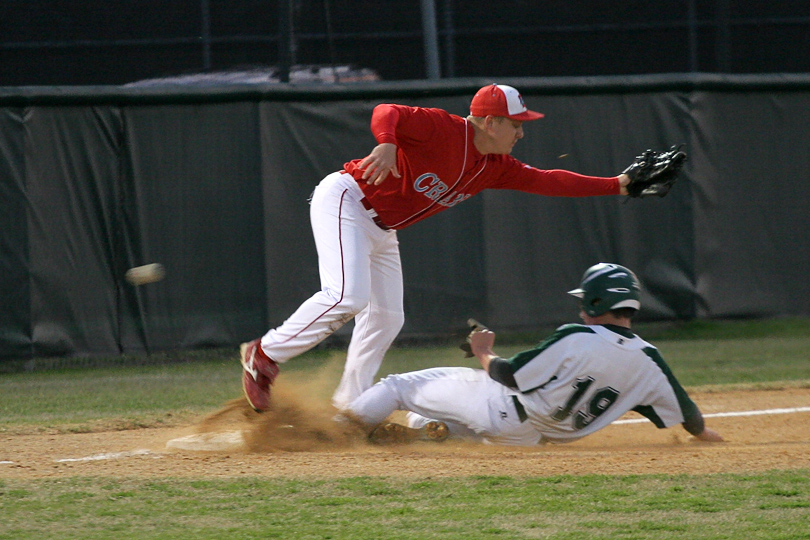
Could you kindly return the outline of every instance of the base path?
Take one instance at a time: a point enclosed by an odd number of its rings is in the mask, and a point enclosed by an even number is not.
[[[659,431],[635,413],[585,439],[566,445],[551,444],[532,448],[497,447],[449,441],[441,444],[422,442],[396,447],[374,447],[351,431],[332,422],[330,409],[306,409],[295,402],[294,395],[280,391],[277,397],[279,405],[271,412],[258,416],[237,400],[194,424],[179,428],[162,428],[71,434],[0,435],[0,478],[11,479],[55,478],[77,476],[162,478],[181,477],[247,477],[332,478],[366,476],[429,478],[476,475],[543,476],[566,474],[674,474],[744,473],[778,469],[810,469],[810,388],[789,388],[781,390],[746,390],[690,393],[707,417],[707,424],[721,433],[727,442],[718,444],[700,443],[679,427]],[[194,441],[204,441],[213,446],[201,451]],[[774,411],[768,414],[733,414],[753,411]]]

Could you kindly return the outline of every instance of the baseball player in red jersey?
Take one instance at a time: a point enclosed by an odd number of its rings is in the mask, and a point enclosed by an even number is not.
[[[680,424],[700,441],[721,442],[723,437],[706,425],[699,409],[676,379],[656,348],[631,332],[631,320],[641,306],[639,282],[633,272],[621,265],[600,263],[585,272],[579,288],[569,292],[580,299],[582,324],[564,324],[541,343],[508,359],[497,356],[493,351],[495,334],[487,329],[479,329],[470,334],[471,351],[479,360],[483,369],[461,367],[435,368],[389,376],[373,386],[348,406],[347,414],[370,427],[370,440],[380,443],[403,442],[416,439],[441,440],[449,436],[497,444],[531,446],[545,442],[571,442],[598,431],[632,410],[646,417],[659,429]],[[396,410],[408,410],[408,426],[384,422]]]
[[[523,137],[523,122],[540,119],[544,115],[527,109],[518,91],[510,86],[493,84],[480,89],[472,99],[469,116],[463,118],[438,109],[379,104],[373,111],[370,128],[378,143],[367,157],[346,163],[343,170],[324,177],[313,193],[310,216],[318,254],[321,289],[307,300],[280,326],[241,347],[244,393],[251,406],[259,412],[269,408],[270,386],[278,374],[278,365],[314,347],[352,318],[356,319],[343,375],[333,398],[333,405],[342,410],[373,383],[384,356],[404,322],[402,272],[396,231],[455,205],[485,189],[512,189],[541,195],[578,197],[626,194],[627,176],[593,177],[562,170],[539,170],[509,156],[515,143]]]

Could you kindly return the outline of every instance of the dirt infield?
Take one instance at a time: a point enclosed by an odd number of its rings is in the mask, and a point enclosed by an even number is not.
[[[423,442],[399,447],[373,447],[331,421],[332,412],[322,406],[297,404],[292,388],[280,389],[277,403],[286,403],[272,414],[256,415],[237,400],[195,424],[182,427],[70,434],[0,435],[0,478],[56,478],[73,476],[166,478],[175,477],[244,477],[331,478],[362,476],[383,476],[420,478],[477,475],[542,476],[565,474],[617,474],[740,473],[779,469],[810,468],[810,412],[789,412],[710,418],[706,422],[726,438],[725,444],[698,443],[679,427],[659,431],[647,422],[615,424],[583,440],[565,445],[547,445],[535,448],[496,447],[449,441],[441,444]],[[802,408],[810,407],[810,388],[789,388],[780,390],[755,390],[691,393],[705,414]],[[191,451],[167,447],[167,442],[192,435],[244,433],[245,445],[218,451]],[[626,418],[641,418],[633,413]]]

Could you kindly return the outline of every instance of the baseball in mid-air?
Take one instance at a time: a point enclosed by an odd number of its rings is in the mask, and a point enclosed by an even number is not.
[[[165,276],[165,269],[161,263],[152,263],[146,265],[130,268],[125,275],[125,279],[131,284],[136,286],[161,281]]]

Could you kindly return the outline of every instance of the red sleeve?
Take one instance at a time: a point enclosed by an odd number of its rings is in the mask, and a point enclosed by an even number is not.
[[[489,187],[496,189],[512,189],[547,196],[559,196],[578,197],[612,195],[620,195],[620,188],[618,176],[610,177],[600,177],[588,176],[565,170],[541,170],[522,163],[508,155],[506,159],[508,163],[500,180]]]
[[[620,188],[618,176],[612,177],[600,177],[588,176],[565,170],[543,170],[534,169],[545,177],[543,181],[530,184],[533,190],[538,189],[542,191],[532,191],[544,195],[577,197],[611,195],[620,195]]]
[[[393,104],[380,104],[374,108],[371,121],[371,131],[378,143],[392,143],[399,146],[406,141],[415,142],[426,142],[436,131],[437,127],[446,123],[450,115],[444,111],[438,109],[415,107]]]
[[[397,106],[389,104],[380,104],[375,107],[372,114],[371,125],[371,131],[378,143],[378,144],[389,143],[397,144],[396,132],[396,128],[399,117],[399,111]]]

